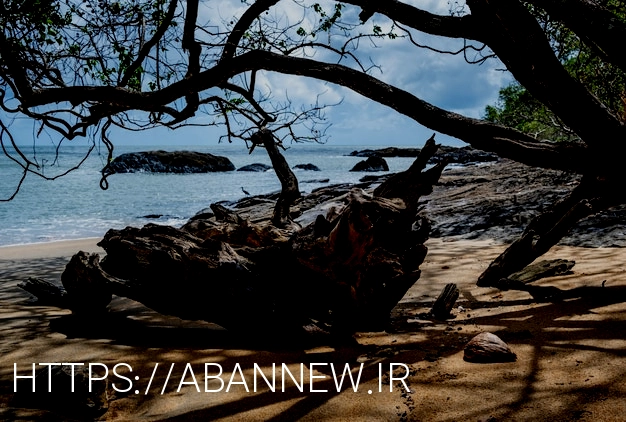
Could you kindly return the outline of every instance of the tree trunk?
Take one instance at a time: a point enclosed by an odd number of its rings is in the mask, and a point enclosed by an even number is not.
[[[290,168],[286,160],[279,150],[277,146],[272,132],[266,129],[261,129],[253,135],[251,141],[255,144],[262,144],[265,148],[270,158],[273,167],[281,183],[281,193],[278,199],[271,219],[272,223],[278,227],[286,227],[291,222],[290,211],[291,206],[301,195],[299,190],[298,181],[295,175]]]

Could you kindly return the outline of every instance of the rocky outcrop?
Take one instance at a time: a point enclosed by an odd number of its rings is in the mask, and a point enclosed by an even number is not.
[[[359,162],[349,171],[354,172],[370,172],[385,171],[389,171],[388,165],[384,159],[380,157],[375,156],[371,156],[366,159]]]
[[[429,164],[435,164],[441,162],[445,159],[450,163],[456,163],[461,164],[481,162],[489,162],[498,160],[497,155],[490,153],[478,150],[468,146],[459,148],[448,146],[441,146],[438,152],[430,159]],[[353,151],[349,156],[366,157],[415,157],[420,153],[420,148],[408,148],[388,147],[386,148],[373,150],[369,149],[358,151]]]
[[[271,166],[261,163],[255,163],[247,165],[246,165],[239,168],[237,171],[258,172],[264,172],[272,168],[271,167]]]
[[[327,183],[331,180],[328,178],[324,178],[322,179],[314,179],[304,180],[300,182],[303,184],[322,183]]]
[[[551,204],[567,195],[577,184],[579,176],[559,171],[534,168],[504,159],[497,162],[477,165],[469,165],[447,169],[434,189],[433,193],[423,199],[424,213],[431,221],[432,226],[431,237],[456,237],[468,239],[496,239],[509,244],[519,236],[532,218],[538,215]],[[581,221],[559,244],[592,247],[626,247],[624,228],[626,221],[626,206],[620,206]],[[303,225],[310,224],[318,214],[312,209],[317,206],[324,210],[343,207],[344,196],[353,185],[343,184],[315,189],[292,207],[292,217]],[[255,220],[270,212],[275,203],[278,192],[263,195],[246,197],[237,202],[223,202],[243,216]],[[392,176],[388,173],[364,176],[356,186],[368,190]],[[205,218],[213,214],[208,208],[199,214]],[[327,183],[327,179],[306,181],[300,183]]]
[[[578,183],[579,176],[559,171],[534,168],[504,159],[494,163],[470,165],[446,169],[431,194],[423,199],[424,214],[432,221],[431,237],[455,237],[467,239],[495,239],[509,244],[519,236],[532,218],[538,215],[551,204],[567,195]],[[626,222],[626,206],[619,206],[583,220],[559,243],[566,245],[592,247],[626,247],[626,238],[623,233]],[[292,208],[293,217],[301,224],[309,224],[316,216],[315,207],[325,210],[341,208],[344,196],[352,188],[348,183],[315,189]],[[268,212],[265,208],[272,206],[277,193],[254,197],[247,197],[238,202],[228,202],[223,204],[236,209],[241,214],[253,220]],[[392,176],[388,174],[364,176],[356,186],[368,190]]]
[[[350,153],[349,156],[364,157],[370,157],[374,156],[381,157],[415,157],[419,154],[420,148],[409,148],[389,147],[374,150],[368,149],[358,151],[356,150]]]
[[[458,236],[469,239],[498,239],[509,243],[520,235],[532,218],[538,215],[550,204],[565,196],[576,185],[577,176],[558,171],[533,168],[508,160],[503,161],[489,165],[474,165],[449,169],[443,175],[426,203],[423,212],[427,214],[431,220],[432,226],[431,236],[436,237]]]
[[[314,164],[308,163],[306,164],[298,164],[293,167],[294,169],[298,169],[310,171],[320,171],[320,169],[316,166]]]
[[[449,163],[465,164],[470,163],[492,162],[496,161],[500,158],[495,154],[478,150],[468,146],[460,148],[446,146],[441,149],[438,154],[432,157],[429,163],[433,164],[441,162],[445,159]]]
[[[431,237],[445,237],[454,236],[467,239],[496,239],[508,243],[516,239],[524,230],[532,218],[536,217],[552,204],[566,196],[578,183],[580,176],[562,171],[535,168],[504,159],[498,162],[486,165],[472,165],[447,169],[432,193],[423,204],[423,212],[430,218],[432,226]],[[618,206],[580,221],[559,243],[563,245],[591,247],[626,247],[626,240],[623,235],[626,222],[626,206]]]
[[[157,151],[135,152],[122,154],[114,159],[107,167],[108,173],[126,173],[143,172],[166,173],[199,173],[229,171],[235,170],[235,166],[228,158],[207,153],[203,153],[191,151],[178,151],[170,152],[159,150]]]

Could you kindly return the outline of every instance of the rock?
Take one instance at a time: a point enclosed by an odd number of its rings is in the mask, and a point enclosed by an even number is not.
[[[228,158],[207,153],[203,153],[191,151],[180,151],[170,152],[159,150],[155,151],[138,152],[122,154],[114,159],[107,168],[110,174],[115,173],[151,172],[160,173],[199,173],[229,171],[235,170],[234,166]]]
[[[442,237],[457,236],[467,239],[496,239],[509,243],[520,235],[530,220],[539,214],[550,204],[565,196],[577,179],[575,175],[553,170],[537,169],[504,159],[489,165],[456,167],[444,172],[440,180],[424,205],[424,213],[428,215],[432,222],[432,237]]]
[[[495,154],[475,149],[469,146],[459,148],[455,147],[444,146],[440,148],[439,153],[432,157],[432,159],[428,162],[432,164],[446,160],[450,163],[464,164],[486,162],[494,162],[499,160],[499,157]]]
[[[429,164],[436,164],[446,159],[450,163],[454,163],[465,164],[469,163],[497,161],[498,157],[494,154],[475,149],[469,146],[463,147],[440,146],[438,152],[429,160]],[[416,148],[408,148],[388,147],[381,149],[373,150],[369,149],[351,152],[348,156],[367,157],[416,157],[422,149]]]
[[[487,332],[483,332],[471,339],[465,347],[464,352],[464,360],[469,362],[478,363],[487,363],[512,362],[517,359],[516,354],[512,352],[508,345],[497,336],[494,334]]]
[[[368,171],[374,172],[377,171],[389,171],[388,165],[384,159],[380,157],[372,156],[364,160],[359,162],[350,170],[351,172]]]
[[[320,171],[320,169],[316,166],[314,164],[308,163],[306,164],[298,164],[293,167],[294,169],[298,169],[310,171]]]
[[[161,214],[148,214],[143,216],[140,218],[153,219],[158,219],[164,216]]]
[[[389,147],[375,150],[368,149],[360,151],[354,151],[349,154],[349,156],[366,157],[370,157],[374,156],[381,157],[417,157],[421,149],[417,148],[408,148]],[[441,145],[440,148],[444,148]]]
[[[324,179],[313,179],[301,181],[300,183],[304,184],[319,183],[328,183],[330,179],[326,178]]]
[[[271,166],[261,163],[252,163],[254,164],[245,165],[236,170],[238,171],[259,172],[263,172],[268,170],[271,169]]]
[[[107,380],[95,380],[101,376],[94,367],[94,381],[90,383],[88,366],[52,365],[41,368],[35,375],[35,389],[33,393],[33,384],[31,379],[19,379],[17,383],[17,390],[13,399],[13,406],[20,407],[50,410],[63,416],[65,420],[93,420],[99,418],[108,410],[109,400],[107,390],[108,384]],[[51,387],[50,392],[48,388],[49,382]]]
[[[455,236],[464,239],[496,239],[504,243],[511,243],[521,234],[531,219],[543,212],[547,207],[566,196],[578,183],[579,175],[556,170],[534,168],[506,159],[484,165],[469,165],[447,169],[426,201],[422,201],[423,211],[432,222],[431,238]],[[559,245],[590,247],[626,247],[626,238],[623,234],[626,221],[626,205],[619,205],[578,222],[566,236],[560,241]]]
[[[387,179],[389,177],[388,173],[383,175],[366,175],[359,179],[359,182],[369,182],[367,183],[374,182],[383,181]]]

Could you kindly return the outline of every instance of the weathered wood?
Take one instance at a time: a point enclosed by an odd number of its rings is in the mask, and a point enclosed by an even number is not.
[[[79,313],[92,314],[105,311],[112,298],[111,291],[108,286],[109,277],[99,268],[99,254],[90,254],[80,251],[72,257],[70,261],[66,266],[61,278],[64,287],[67,292],[68,307],[74,312]]]
[[[511,281],[518,282],[526,284],[545,278],[568,273],[575,266],[575,261],[573,261],[562,259],[554,259],[552,260],[543,260],[533,264],[529,265],[522,270],[515,273],[508,277],[507,279]]]
[[[17,286],[33,295],[37,298],[38,304],[45,305],[55,306],[63,308],[68,307],[67,292],[63,288],[41,278],[29,277],[26,281],[19,283]]]
[[[83,255],[73,258],[74,263],[63,276],[69,282],[65,289],[88,302],[96,300],[81,290],[94,290],[98,299],[107,293],[132,298],[159,312],[189,319],[210,321],[226,328],[250,333],[273,332],[279,335],[330,331],[340,337],[358,330],[378,330],[386,327],[391,310],[420,276],[419,267],[425,257],[429,226],[426,220],[416,217],[415,210],[421,193],[430,191],[443,167],[433,172],[410,171],[410,178],[398,179],[405,187],[375,196],[356,188],[325,218],[320,216],[302,229],[293,225],[280,229],[266,221],[251,221],[221,207],[212,207],[215,214],[208,219],[196,218],[181,229],[150,224],[139,229],[109,230],[99,244],[107,253],[101,264],[96,257]],[[436,146],[431,140],[425,154],[434,153]],[[417,194],[406,195],[406,190],[417,188]],[[392,191],[404,194],[402,198],[390,196]],[[425,162],[429,158],[419,155],[418,162]]]
[[[375,196],[387,198],[401,198],[412,213],[416,212],[420,198],[431,193],[448,161],[444,158],[440,162],[430,169],[424,172],[429,159],[437,152],[439,146],[435,143],[434,135],[425,143],[424,147],[412,165],[405,171],[394,174],[385,181],[377,188],[373,191]]]
[[[566,198],[552,206],[545,212],[532,220],[519,239],[514,242],[499,256],[488,267],[478,278],[477,285],[483,287],[499,287],[500,280],[505,279],[510,275],[521,270],[540,256],[544,254],[562,238],[582,218],[595,214],[617,204],[624,202],[625,198],[620,184],[603,179],[592,177],[583,177],[582,181]]]
[[[456,302],[459,296],[459,289],[455,283],[449,283],[443,288],[440,294],[433,305],[430,312],[436,319],[444,320],[450,318],[450,313]]]
[[[419,228],[411,229],[414,218],[410,218],[403,201],[372,197],[359,189],[351,191],[349,203],[333,223],[333,227],[327,236],[320,236],[312,226],[294,235],[291,244],[293,253],[299,264],[318,280],[325,280],[332,286],[327,297],[321,297],[315,300],[330,301],[328,305],[333,313],[333,322],[337,329],[347,331],[355,329],[371,330],[384,328],[392,309],[419,277],[419,266],[425,257],[427,249],[423,244],[428,235],[428,225],[422,224]]]
[[[239,215],[220,204],[211,204],[210,207],[214,214],[216,221],[224,221],[231,222],[237,224],[241,224],[242,219]]]
[[[275,172],[281,183],[281,193],[277,201],[271,221],[278,227],[286,227],[291,223],[290,210],[291,205],[301,196],[298,184],[298,180],[284,157],[278,149],[275,138],[271,131],[265,129],[261,129],[252,136],[251,141],[255,144],[259,144],[264,146],[270,159]]]

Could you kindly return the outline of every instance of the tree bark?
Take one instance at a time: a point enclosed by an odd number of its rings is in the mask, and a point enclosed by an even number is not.
[[[278,199],[271,219],[272,223],[278,227],[286,227],[291,223],[290,210],[292,204],[301,197],[297,179],[286,160],[277,147],[275,139],[271,131],[265,129],[261,129],[253,135],[251,141],[255,144],[260,144],[264,146],[267,152],[277,176],[281,183],[281,193]]]
[[[555,259],[553,260],[545,260],[529,265],[523,269],[509,276],[507,279],[511,281],[526,284],[548,277],[551,277],[563,274],[569,273],[571,269],[575,265],[575,261],[573,261],[562,259]]]
[[[430,312],[435,318],[440,320],[444,320],[450,317],[450,313],[456,302],[459,296],[459,289],[455,283],[448,283],[442,290],[440,294],[433,305]]]
[[[38,301],[38,304],[56,306],[64,308],[68,307],[67,292],[62,288],[50,282],[40,278],[30,277],[25,281],[18,284],[18,287],[28,292],[36,297]]]

